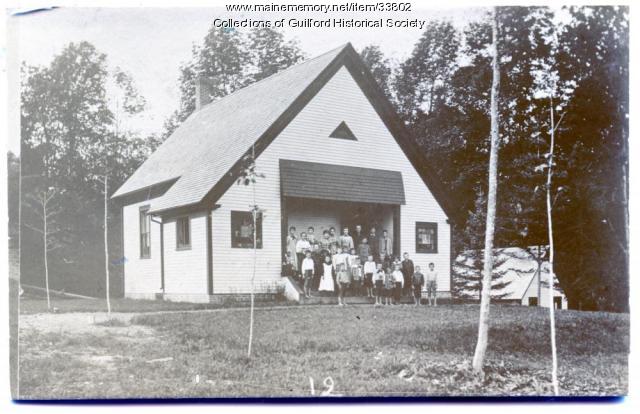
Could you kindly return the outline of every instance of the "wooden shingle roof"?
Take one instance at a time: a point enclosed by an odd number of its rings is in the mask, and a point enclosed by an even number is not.
[[[152,202],[151,211],[159,211],[200,202],[211,188],[278,118],[319,74],[346,46],[342,46],[327,53],[284,70],[211,103],[191,115],[176,130],[135,172],[112,196],[119,197],[168,180],[178,179],[162,197]]]

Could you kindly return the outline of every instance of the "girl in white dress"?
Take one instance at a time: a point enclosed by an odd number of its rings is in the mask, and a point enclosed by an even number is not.
[[[321,279],[319,285],[319,291],[330,292],[334,292],[334,282],[332,274],[333,266],[330,255],[327,255],[323,264],[323,271]]]

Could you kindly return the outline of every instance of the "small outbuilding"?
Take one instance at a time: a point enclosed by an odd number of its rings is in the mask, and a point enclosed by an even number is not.
[[[491,294],[493,302],[529,306],[536,306],[549,307],[549,290],[548,286],[549,274],[549,263],[544,259],[546,246],[527,249],[514,247],[494,249],[494,256],[495,268]],[[453,267],[453,279],[459,288],[456,296],[460,299],[468,301],[479,301],[479,287],[480,269],[474,269],[473,263],[479,252],[465,252],[457,257]],[[553,293],[553,304],[556,309],[568,309],[567,298],[562,290],[556,276],[554,280]]]

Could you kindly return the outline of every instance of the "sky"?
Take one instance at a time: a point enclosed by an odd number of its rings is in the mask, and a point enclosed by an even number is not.
[[[178,78],[180,64],[190,59],[192,46],[201,42],[212,22],[216,18],[231,17],[222,7],[212,8],[61,8],[9,17],[10,47],[15,47],[17,58],[14,63],[23,62],[32,65],[46,65],[70,42],[88,41],[107,56],[110,69],[119,67],[131,74],[140,92],[147,100],[147,107],[143,114],[129,122],[130,129],[144,134],[161,132],[164,120],[179,106]],[[422,32],[419,28],[345,29],[330,29],[288,28],[283,29],[286,39],[296,39],[306,56],[310,58],[349,42],[359,49],[370,44],[378,44],[387,57],[398,60],[406,59]],[[419,8],[404,14],[368,14],[367,19],[376,17],[418,20],[447,19],[460,29],[470,21],[479,19],[486,10],[478,8]],[[312,16],[320,18],[331,17],[362,18],[362,15],[344,13]],[[299,14],[272,14],[268,18],[302,18],[310,16]],[[233,17],[257,19],[266,17],[253,13],[243,16],[236,13]],[[9,149],[19,152],[19,143],[9,141]]]

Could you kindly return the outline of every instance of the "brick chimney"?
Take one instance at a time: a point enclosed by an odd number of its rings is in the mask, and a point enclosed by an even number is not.
[[[211,78],[201,77],[201,76],[197,78],[195,86],[195,100],[196,98],[195,107],[196,112],[202,108],[213,100],[213,81]]]

